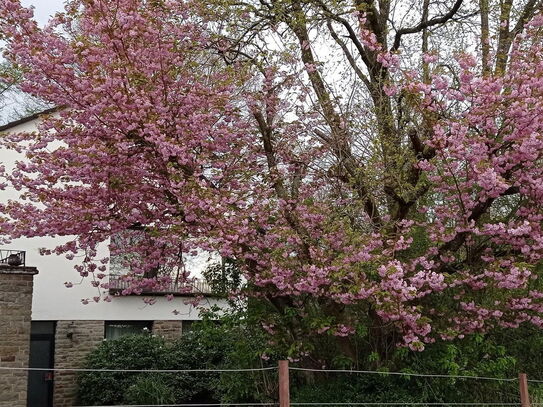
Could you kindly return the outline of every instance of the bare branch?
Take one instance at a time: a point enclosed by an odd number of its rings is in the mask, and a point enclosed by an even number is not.
[[[490,41],[489,18],[489,0],[479,0],[480,11],[481,27],[481,39],[482,61],[483,73],[486,77],[490,73],[491,69],[489,65],[490,51],[490,46],[489,41]]]
[[[346,45],[339,37],[333,28],[333,27],[329,19],[327,22],[327,26],[329,30],[332,37],[341,48],[343,51],[349,63],[355,72],[357,76],[361,79],[368,89],[371,90],[371,83],[367,77],[358,66],[353,56],[349,50]]]
[[[518,20],[512,30],[509,32],[510,20],[510,16],[512,5],[512,0],[508,0],[503,3],[500,18],[500,28],[498,44],[498,50],[496,60],[495,72],[499,74],[504,72],[508,61],[510,47],[515,37],[523,31],[525,25],[533,16],[536,10],[541,8],[543,5],[543,1],[533,0],[529,0],[525,5]]]
[[[509,31],[510,18],[513,2],[513,0],[503,0],[501,3],[499,22],[499,33],[496,60],[495,73],[499,75],[504,72],[507,61],[507,56],[510,45],[510,40],[511,34]]]
[[[456,0],[456,2],[448,13],[442,16],[436,17],[426,21],[425,20],[421,21],[418,25],[413,27],[405,28],[398,30],[395,36],[394,43],[391,50],[396,51],[400,47],[402,35],[418,33],[430,27],[437,25],[443,24],[452,19],[462,5],[463,0]]]

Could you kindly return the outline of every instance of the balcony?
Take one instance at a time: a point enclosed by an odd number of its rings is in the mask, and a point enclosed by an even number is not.
[[[131,281],[127,280],[126,276],[120,275],[109,275],[109,292],[112,294],[135,295],[158,296],[164,295],[185,296],[200,296],[198,295],[210,296],[213,294],[211,288],[208,283],[204,280],[199,279],[189,283],[172,282],[168,284],[161,284],[158,287],[151,284],[147,287],[143,286],[136,292],[131,292]]]
[[[25,267],[26,253],[25,251],[17,250],[0,249],[0,265],[4,265],[14,267],[22,266],[23,268]]]

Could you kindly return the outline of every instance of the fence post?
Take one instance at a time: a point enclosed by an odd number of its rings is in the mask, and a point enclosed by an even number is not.
[[[520,390],[521,406],[524,407],[530,407],[530,404],[528,386],[527,375],[524,373],[519,373],[519,386]]]
[[[279,407],[290,407],[289,381],[289,364],[288,360],[280,360],[279,363]]]

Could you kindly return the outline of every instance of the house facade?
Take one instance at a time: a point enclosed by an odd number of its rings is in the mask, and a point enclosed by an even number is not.
[[[0,263],[7,263],[10,255],[24,256],[24,263],[18,267],[36,266],[39,271],[33,278],[34,287],[31,304],[31,317],[29,341],[29,367],[66,369],[79,368],[90,351],[104,340],[114,339],[124,335],[149,330],[168,339],[177,337],[189,328],[193,321],[199,319],[200,309],[215,306],[226,307],[226,302],[211,295],[209,288],[202,279],[196,286],[198,294],[203,294],[204,300],[196,307],[189,303],[196,293],[181,294],[179,287],[174,285],[161,292],[144,292],[140,295],[121,295],[125,282],[117,275],[111,272],[109,283],[110,302],[92,300],[101,293],[86,280],[82,280],[74,269],[74,262],[55,255],[41,256],[38,249],[55,247],[69,239],[62,237],[46,238],[16,239],[7,247],[0,247]],[[30,371],[28,375],[27,405],[44,407],[51,406],[59,407],[76,405],[76,373],[67,371]],[[36,131],[39,114],[0,127],[0,132]],[[9,169],[22,156],[0,149],[0,162]],[[0,192],[0,202],[18,198],[18,191],[8,189]],[[192,274],[198,274],[203,267],[204,259],[197,260],[188,265]],[[145,304],[141,298],[152,296],[156,301],[153,305]],[[102,257],[108,256],[107,244],[100,248]],[[0,351],[2,347],[2,339],[0,335]],[[174,294],[167,298],[164,294]]]

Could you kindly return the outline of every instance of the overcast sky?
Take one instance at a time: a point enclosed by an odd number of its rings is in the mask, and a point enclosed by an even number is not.
[[[38,22],[40,26],[43,26],[48,20],[51,15],[58,11],[61,11],[63,8],[64,0],[21,0],[21,3],[25,6],[29,6],[31,5],[35,7],[35,17]]]

